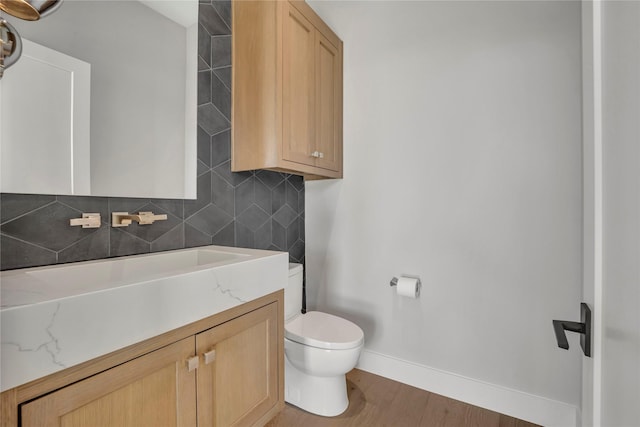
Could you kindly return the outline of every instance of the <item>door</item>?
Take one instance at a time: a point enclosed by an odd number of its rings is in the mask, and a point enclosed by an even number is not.
[[[315,134],[315,44],[315,28],[294,6],[287,2],[284,8],[283,65],[283,159],[299,163],[313,165],[314,159],[311,155]]]
[[[0,81],[0,188],[0,192],[19,193],[91,195],[90,180],[90,107],[91,65],[85,62],[23,38],[23,53],[20,59]]]
[[[339,122],[342,118],[342,58],[338,49],[325,37],[317,30],[315,44],[316,52],[316,135],[314,151],[317,151],[316,166],[335,171],[339,171],[341,166],[342,132],[342,126]]]
[[[635,426],[640,425],[640,340],[640,200],[640,128],[637,121],[640,116],[640,51],[636,42],[640,39],[640,2],[591,2],[583,1],[584,119],[584,299],[593,309],[593,358],[583,358],[583,382],[582,421],[585,426]]]
[[[196,336],[196,351],[201,357],[197,380],[198,410],[198,427],[216,426],[221,427],[254,425],[273,407],[278,403],[278,351],[279,339],[277,329],[277,303],[273,303],[201,333]]]
[[[195,371],[189,372],[186,361],[194,355],[194,338],[190,337],[101,373],[22,405],[20,409],[22,427],[53,427],[116,426],[125,427],[196,426]]]

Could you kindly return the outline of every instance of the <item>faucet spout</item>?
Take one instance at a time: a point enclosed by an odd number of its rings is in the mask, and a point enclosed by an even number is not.
[[[139,223],[139,225],[145,225],[152,224],[156,221],[161,220],[167,220],[167,214],[154,214],[151,212],[140,212],[137,214],[130,214],[127,212],[112,212],[112,227],[123,227],[131,225],[134,221]]]

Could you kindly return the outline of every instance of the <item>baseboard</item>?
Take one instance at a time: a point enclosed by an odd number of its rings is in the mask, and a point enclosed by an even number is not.
[[[537,424],[550,427],[576,427],[578,414],[575,406],[565,403],[480,381],[452,373],[432,368],[367,350],[363,350],[357,368],[378,375],[406,384],[454,399]]]

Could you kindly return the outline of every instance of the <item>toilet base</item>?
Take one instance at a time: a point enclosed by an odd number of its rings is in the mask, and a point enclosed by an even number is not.
[[[321,416],[332,417],[342,414],[347,408],[349,403],[347,395],[346,378],[344,374],[330,377],[321,377],[308,375],[298,369],[290,363],[285,356],[285,401],[306,411]]]

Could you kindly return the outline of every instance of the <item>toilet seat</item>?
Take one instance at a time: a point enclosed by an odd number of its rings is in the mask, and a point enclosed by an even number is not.
[[[302,315],[297,316],[285,324],[285,337],[290,340],[305,345],[328,350],[332,349],[341,350],[355,348],[363,344],[364,338],[364,334],[361,328],[348,320],[329,314],[321,312],[312,311]]]

